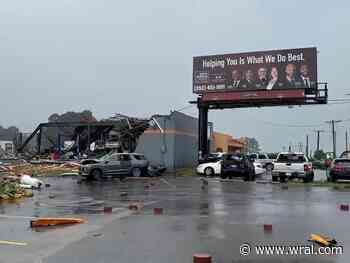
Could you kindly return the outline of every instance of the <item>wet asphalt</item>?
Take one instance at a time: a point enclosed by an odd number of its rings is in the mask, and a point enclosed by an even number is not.
[[[26,247],[8,246],[0,246],[0,263],[11,262],[82,262],[86,263],[109,262],[133,263],[142,262],[173,262],[190,263],[194,253],[210,253],[215,262],[348,262],[347,252],[350,242],[349,232],[350,212],[339,210],[339,205],[350,203],[350,190],[336,190],[326,187],[295,186],[284,190],[280,184],[270,184],[268,178],[261,178],[258,183],[239,180],[229,180],[209,179],[209,184],[202,189],[202,183],[198,177],[181,177],[167,176],[152,180],[132,179],[121,182],[117,180],[77,184],[76,178],[50,178],[46,181],[52,185],[36,193],[34,198],[11,204],[0,204],[0,231],[2,240],[12,240],[29,243]],[[343,247],[345,254],[340,256],[259,257],[253,253],[249,256],[241,256],[238,249],[242,243],[253,245],[285,244],[309,245],[308,238],[311,233],[322,233],[335,237]],[[74,216],[86,219],[88,223],[80,225],[34,231],[29,228],[29,219],[21,216]],[[129,212],[128,205],[132,202],[142,202],[145,206],[139,211]],[[103,207],[113,207],[113,214],[103,214]],[[153,215],[153,208],[163,208],[163,215]],[[273,230],[265,233],[263,224],[272,224]],[[318,172],[316,176],[317,180],[325,180],[323,172]]]

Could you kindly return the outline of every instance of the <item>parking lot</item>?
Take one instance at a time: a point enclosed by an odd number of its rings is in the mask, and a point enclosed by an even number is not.
[[[254,255],[244,257],[240,255],[239,246],[244,243],[255,244],[290,244],[305,245],[311,233],[323,233],[336,238],[344,248],[345,254],[350,241],[346,231],[350,214],[339,209],[340,204],[350,203],[350,195],[346,189],[336,190],[331,187],[314,187],[302,184],[282,188],[280,184],[271,184],[268,179],[255,182],[244,182],[240,180],[230,180],[208,179],[208,185],[203,188],[201,180],[194,176],[180,177],[167,176],[155,179],[129,179],[121,183],[119,180],[78,184],[75,178],[50,178],[46,181],[52,185],[37,193],[34,198],[15,204],[0,204],[2,239],[26,242],[27,247],[2,246],[0,262],[150,262],[192,262],[193,253],[203,252],[211,254],[215,262],[347,262],[343,256],[258,257]],[[38,216],[72,216],[87,219],[87,224],[38,231],[34,231],[29,228],[30,217]],[[139,211],[129,211],[128,205],[137,200],[145,206]],[[163,215],[153,215],[153,208],[163,208]],[[263,224],[272,224],[272,232],[264,232]],[[103,213],[103,207],[113,207],[113,213],[109,214]]]

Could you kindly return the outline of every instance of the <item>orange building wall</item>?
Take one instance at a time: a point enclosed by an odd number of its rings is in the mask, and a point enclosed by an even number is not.
[[[231,135],[217,132],[213,132],[213,146],[214,146],[212,150],[214,152],[220,151],[224,152],[228,152],[243,151],[245,146],[242,142],[237,139],[234,139]]]

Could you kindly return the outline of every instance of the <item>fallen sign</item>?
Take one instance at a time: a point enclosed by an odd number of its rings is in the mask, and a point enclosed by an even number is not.
[[[69,225],[74,224],[85,223],[86,221],[82,219],[78,218],[37,218],[39,219],[31,220],[30,222],[30,226],[31,228],[42,227],[54,226],[63,225]]]
[[[338,244],[336,243],[338,242],[334,239],[323,235],[317,234],[311,234],[310,237],[309,241],[314,242],[320,245],[325,246],[330,246]]]

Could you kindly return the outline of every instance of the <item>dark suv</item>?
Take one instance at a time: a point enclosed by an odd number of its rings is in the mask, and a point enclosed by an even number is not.
[[[253,162],[246,156],[242,154],[231,154],[227,153],[229,154],[224,154],[222,157],[221,170],[221,178],[226,179],[227,177],[231,180],[234,176],[241,177],[246,181],[254,181],[255,179],[255,170]]]
[[[147,174],[147,170],[149,163],[146,159],[144,155],[135,153],[115,153],[106,155],[99,159],[86,160],[81,163],[80,172],[81,175],[90,179],[100,180],[104,177],[113,176],[122,178],[127,175],[131,175],[137,177]]]

